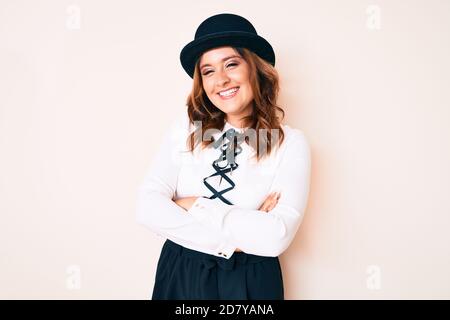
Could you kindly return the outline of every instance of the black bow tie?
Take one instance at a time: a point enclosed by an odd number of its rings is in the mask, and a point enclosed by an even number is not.
[[[241,144],[244,139],[244,135],[236,131],[236,130],[232,128],[223,133],[222,136],[216,141],[215,141],[213,145],[215,149],[219,148],[222,150],[222,154],[220,156],[215,162],[219,167],[224,168],[229,166],[233,169],[238,166],[235,162],[235,156],[242,152]],[[223,166],[218,165],[219,163],[225,161],[227,163]]]
[[[231,190],[235,187],[235,183],[225,174],[237,169],[238,165],[235,161],[235,157],[243,151],[241,145],[245,137],[244,133],[238,133],[235,129],[231,128],[224,132],[218,140],[213,143],[214,148],[222,151],[218,159],[214,161],[212,165],[216,172],[208,177],[204,178],[204,183],[208,189],[212,191],[213,195],[208,199],[218,198],[227,204],[231,205],[233,204],[221,195]],[[219,187],[223,178],[231,185],[231,186],[223,190],[218,191],[205,180],[217,176],[220,175]]]

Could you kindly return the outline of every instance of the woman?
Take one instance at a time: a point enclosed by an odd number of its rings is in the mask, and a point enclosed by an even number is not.
[[[267,41],[258,35],[250,22],[241,16],[230,14],[217,14],[203,21],[197,29],[194,40],[184,47],[180,55],[181,64],[193,81],[193,89],[187,101],[187,112],[173,122],[139,190],[137,209],[138,221],[166,239],[158,262],[152,299],[284,299],[283,279],[278,257],[291,243],[302,220],[309,190],[310,168],[310,150],[304,134],[299,130],[281,124],[276,112],[285,113],[276,103],[279,88],[273,49]]]

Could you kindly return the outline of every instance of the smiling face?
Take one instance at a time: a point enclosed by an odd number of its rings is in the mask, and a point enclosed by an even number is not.
[[[200,59],[200,72],[204,90],[210,101],[219,109],[226,114],[226,120],[231,124],[237,127],[241,127],[241,118],[252,113],[252,106],[253,94],[249,79],[250,71],[248,63],[231,47],[220,47],[205,52]]]

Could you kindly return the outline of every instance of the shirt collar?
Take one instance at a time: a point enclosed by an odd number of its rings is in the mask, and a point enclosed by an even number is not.
[[[225,123],[223,131],[226,131],[231,128],[235,129],[237,132],[242,133],[247,129],[250,127],[239,128],[232,125],[228,122],[225,119]]]

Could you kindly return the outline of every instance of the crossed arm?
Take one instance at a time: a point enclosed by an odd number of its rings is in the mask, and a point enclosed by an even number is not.
[[[310,150],[305,138],[300,131],[293,132],[281,160],[271,188],[280,191],[281,195],[267,199],[258,210],[243,209],[235,205],[228,205],[217,199],[210,199],[202,197],[191,197],[174,200],[177,183],[180,161],[172,157],[179,152],[174,147],[178,142],[172,138],[170,129],[156,155],[151,167],[138,191],[137,210],[137,221],[146,226],[156,233],[188,248],[228,258],[236,251],[243,251],[251,254],[267,256],[276,256],[282,253],[290,244],[302,220],[309,191],[310,167]]]
[[[268,212],[273,209],[276,205],[281,194],[277,192],[273,192],[268,195],[263,203],[258,210],[262,212],[262,213],[267,212]],[[185,198],[180,198],[175,200],[174,202],[179,206],[186,210],[188,213],[192,206],[199,197],[183,197]],[[238,248],[236,248],[235,252],[241,252],[243,251]]]

